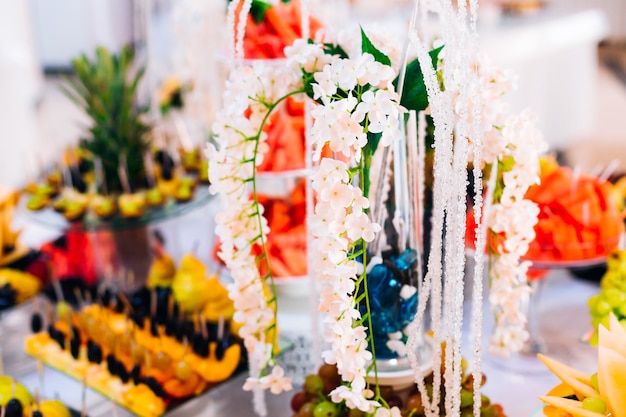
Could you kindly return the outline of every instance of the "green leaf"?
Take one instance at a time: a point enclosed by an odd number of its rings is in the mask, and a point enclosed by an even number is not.
[[[265,13],[268,8],[272,7],[272,5],[263,1],[255,0],[252,3],[250,10],[250,14],[255,22],[255,23],[259,24],[263,22],[265,17]]]
[[[382,133],[375,133],[367,132],[367,138],[368,142],[366,146],[370,148],[372,155],[375,152],[382,136]]]
[[[429,105],[427,91],[422,70],[418,59],[415,59],[407,65],[405,76],[405,82],[400,104],[409,110],[421,111],[426,109]],[[429,52],[435,70],[437,69],[438,57],[443,47],[444,46],[434,49]],[[392,83],[397,90],[399,82],[399,75]]]
[[[349,56],[345,50],[339,45],[337,45],[330,43],[326,43],[324,44],[323,45],[323,49],[325,53],[325,54],[334,56],[336,55],[340,57],[341,58],[349,58]]]
[[[382,64],[390,66],[391,62],[390,58],[375,47],[369,39],[361,26],[362,49],[361,47],[363,53],[369,53],[374,56],[375,61],[382,63]]]

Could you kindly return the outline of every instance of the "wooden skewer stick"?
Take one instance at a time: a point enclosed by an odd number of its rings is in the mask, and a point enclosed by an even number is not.
[[[150,291],[151,300],[150,303],[150,314],[153,319],[155,319],[157,314],[157,310],[158,304],[156,288],[152,288]]]
[[[102,164],[102,160],[98,157],[94,157],[94,168],[96,181],[96,185],[100,190],[101,194],[106,196],[108,193],[105,176],[104,170]]]
[[[130,184],[127,168],[127,162],[126,155],[122,153],[119,157],[118,164],[118,176],[123,189],[126,194],[132,194],[132,190]]]
[[[82,294],[79,288],[75,286],[74,291],[74,295],[75,295],[79,311],[80,309],[81,311],[84,307],[84,300],[82,296]]]
[[[220,341],[221,342],[224,336],[224,331],[225,323],[224,316],[220,314],[218,322],[217,337],[218,341]]]
[[[208,340],[208,331],[205,317],[203,316],[201,312],[199,314],[201,325],[202,336],[205,341]]]
[[[154,163],[152,157],[149,152],[145,152],[143,156],[144,165],[149,188],[155,188],[157,183],[155,177]]]
[[[41,355],[41,350],[37,356],[37,370],[39,381],[39,388],[42,395],[45,395],[45,387],[44,374],[44,370],[43,363]]]
[[[86,411],[87,407],[86,403],[87,383],[87,379],[86,375],[82,378],[81,389],[81,417],[86,417]]]

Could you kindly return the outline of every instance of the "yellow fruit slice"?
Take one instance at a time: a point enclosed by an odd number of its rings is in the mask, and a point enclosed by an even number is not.
[[[587,410],[582,407],[582,402],[574,400],[571,400],[559,397],[544,396],[540,396],[539,399],[548,404],[570,413],[573,417],[606,417],[602,414]]]
[[[550,390],[547,394],[547,396],[566,397],[575,394],[574,390],[568,385],[564,383],[561,383]]]
[[[57,400],[48,400],[40,403],[39,407],[39,411],[46,417],[72,417],[68,409],[61,401]]]
[[[609,317],[610,332],[614,341],[615,341],[617,345],[617,349],[614,349],[623,356],[626,356],[626,330],[619,322],[615,315],[612,312]],[[604,345],[604,342],[601,343]]]
[[[598,349],[598,384],[602,399],[605,401],[608,409],[614,417],[626,417],[626,397],[624,394],[624,387],[626,387],[626,374],[623,369],[626,369],[626,358],[617,352],[601,345]]]
[[[599,336],[599,346],[609,349],[621,356],[624,356],[623,351],[623,347],[620,343],[618,337],[615,332],[609,330],[601,324],[598,328]]]
[[[214,383],[221,382],[229,378],[235,371],[239,364],[241,356],[241,350],[240,345],[234,344],[227,348],[221,361],[218,361],[215,355],[217,344],[213,342],[210,345],[210,354],[208,358],[201,358],[194,354],[189,355],[189,359],[190,363],[196,372],[206,381],[210,383]]]
[[[590,384],[591,375],[567,366],[553,359],[547,357],[539,353],[537,357],[564,383],[570,386],[575,392],[579,399],[586,397],[598,396],[595,390]]]

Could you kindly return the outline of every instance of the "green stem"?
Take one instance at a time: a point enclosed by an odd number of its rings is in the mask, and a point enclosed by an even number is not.
[[[304,89],[300,89],[289,93],[281,97],[275,102],[268,107],[268,110],[264,116],[258,132],[254,138],[255,142],[253,162],[254,166],[251,182],[253,187],[252,196],[254,203],[258,208],[259,202],[257,188],[257,175],[256,164],[260,139],[264,127],[271,113],[278,105],[291,96],[304,93]],[[276,289],[273,277],[269,263],[269,258],[265,255],[262,259],[268,272],[266,276],[262,278],[266,283],[269,278],[272,297],[267,304],[271,304],[274,317],[273,327],[275,327],[277,316],[277,312]],[[278,332],[274,331],[272,337],[272,359],[274,356],[274,348],[277,344]],[[255,214],[260,231],[262,229],[262,213],[257,209]],[[260,241],[262,254],[267,254],[265,241],[261,232]]]
[[[375,399],[380,400],[381,398],[379,385],[375,350],[373,332],[373,324],[371,316],[371,311],[370,302],[367,279],[367,243],[362,239],[363,265],[364,270],[362,275],[363,289],[365,296],[368,329],[369,329],[367,340],[371,348],[372,358],[372,363],[376,388],[375,389]],[[366,183],[366,174],[364,168],[368,162],[367,159],[366,152],[362,152],[360,164],[360,182],[362,185]]]

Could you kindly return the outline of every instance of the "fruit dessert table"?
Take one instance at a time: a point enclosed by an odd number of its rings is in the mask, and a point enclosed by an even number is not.
[[[599,291],[598,285],[576,279],[566,270],[553,270],[546,277],[538,308],[539,332],[547,344],[547,354],[585,371],[594,371],[597,351],[579,341],[581,336],[590,329],[590,317],[585,300]],[[537,397],[544,394],[557,383],[557,378],[547,370],[534,373],[522,373],[510,370],[506,362],[496,361],[485,355],[483,362],[483,370],[487,377],[484,393],[502,405],[509,417],[528,417],[541,405]],[[35,360],[23,354],[23,339],[29,330],[23,324],[29,321],[31,305],[26,304],[5,314],[1,322],[2,342],[5,369],[8,374],[16,376],[32,391],[41,384]],[[247,374],[241,374],[167,414],[169,416],[214,416],[235,415],[245,417],[254,417],[250,393],[241,390]],[[309,339],[311,333],[307,298],[292,297],[284,298],[279,315],[283,334],[289,339]],[[57,397],[76,409],[81,409],[81,384],[59,372],[46,367],[44,371],[44,392],[47,397],[53,398]],[[110,401],[88,389],[86,397],[88,415],[92,417],[107,416],[112,414]],[[308,359],[308,352],[300,345],[285,353],[281,360],[285,362],[285,369],[313,369],[313,365],[305,363]],[[289,405],[291,392],[277,396],[267,395],[269,416],[277,417],[288,417],[292,415]],[[485,344],[491,325],[490,315],[485,307]],[[117,416],[130,417],[130,413],[117,406]],[[534,358],[513,357],[511,364],[515,361],[539,361]],[[297,372],[295,383],[301,383],[304,373]]]

